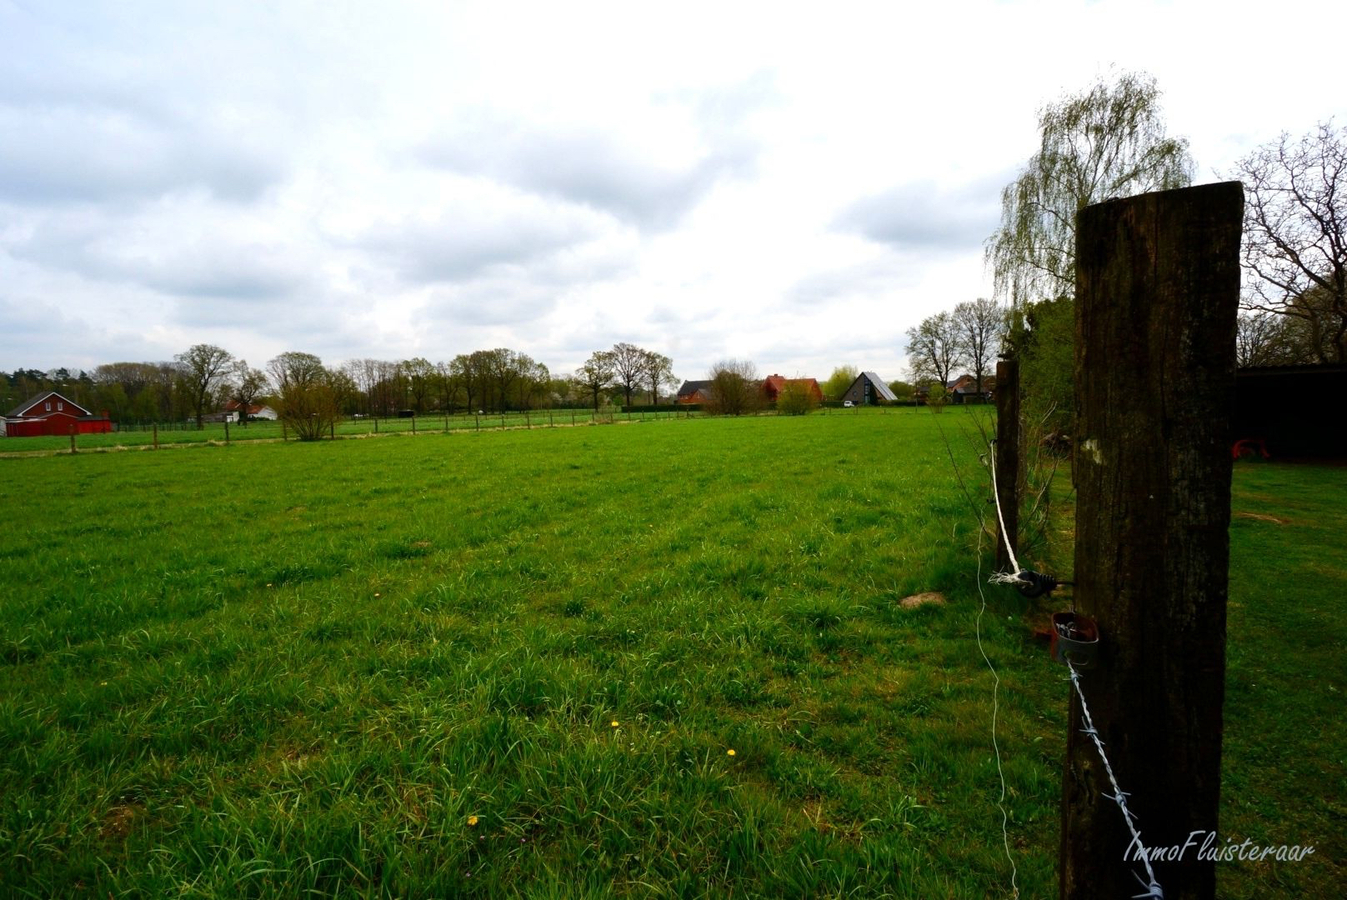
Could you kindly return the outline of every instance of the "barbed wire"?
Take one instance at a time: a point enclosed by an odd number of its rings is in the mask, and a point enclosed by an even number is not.
[[[1127,806],[1126,799],[1129,795],[1121,790],[1105,751],[1104,745],[1095,726],[1080,683],[1080,676],[1074,665],[1068,662],[1071,682],[1080,700],[1082,712],[1086,725],[1082,732],[1092,739],[1103,764],[1114,794],[1109,798],[1115,801],[1119,807],[1133,839],[1133,845],[1141,856],[1147,875],[1147,880],[1135,875],[1146,891],[1132,896],[1135,898],[1152,898],[1156,900],[1163,900],[1164,894],[1152,868],[1149,856],[1136,823],[1136,817]]]

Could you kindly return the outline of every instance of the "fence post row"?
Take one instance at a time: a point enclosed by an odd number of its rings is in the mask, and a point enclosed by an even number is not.
[[[1182,847],[1192,833],[1216,833],[1221,771],[1231,477],[1230,416],[1234,386],[1243,194],[1237,181],[1142,195],[1088,207],[1078,215],[1075,356],[1076,607],[1097,620],[1100,640],[1096,664],[1081,671],[1080,687],[1135,821],[1149,848]],[[1090,736],[1082,733],[1082,704],[1073,693],[1063,791],[1060,864],[1061,898],[1123,897],[1137,895],[1135,848]],[[1182,860],[1153,863],[1166,898],[1210,898],[1215,896],[1215,862],[1190,851]]]

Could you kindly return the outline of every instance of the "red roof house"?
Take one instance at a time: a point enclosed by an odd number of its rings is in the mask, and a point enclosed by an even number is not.
[[[4,418],[4,435],[11,437],[42,436],[65,436],[73,434],[107,433],[112,430],[110,421],[105,413],[97,415],[56,392],[46,392],[19,405]]]
[[[810,378],[787,379],[777,374],[773,374],[764,379],[762,383],[762,391],[764,400],[770,404],[775,403],[782,389],[788,385],[804,387],[814,399],[816,403],[821,404],[824,398],[820,387],[816,379]]]

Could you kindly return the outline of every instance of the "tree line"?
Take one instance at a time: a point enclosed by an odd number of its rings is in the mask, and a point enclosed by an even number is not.
[[[619,397],[629,406],[634,400],[659,404],[677,385],[670,357],[629,343],[618,343],[608,350],[596,351],[574,374],[558,376],[527,354],[506,348],[472,351],[438,363],[420,357],[398,361],[361,358],[330,366],[314,354],[287,350],[258,369],[215,344],[196,344],[167,362],[120,362],[100,365],[89,371],[20,369],[0,375],[5,411],[44,391],[54,390],[94,412],[105,411],[117,421],[165,422],[192,419],[200,426],[208,416],[232,404],[245,411],[257,405],[269,405],[300,430],[327,426],[340,417],[456,413],[466,411],[498,412],[558,407],[602,406]]]

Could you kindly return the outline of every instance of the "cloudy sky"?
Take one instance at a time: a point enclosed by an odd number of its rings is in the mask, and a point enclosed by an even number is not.
[[[672,356],[678,376],[696,378],[721,357],[750,358],[761,371],[824,377],[839,363],[902,375],[904,331],[926,315],[992,291],[980,248],[999,217],[999,192],[1036,149],[1036,109],[1117,66],[1157,76],[1171,132],[1188,137],[1201,181],[1211,181],[1255,145],[1347,112],[1342,53],[1301,43],[1306,34],[1342,35],[1347,17],[1339,3],[1023,2],[923,4],[580,3],[90,2],[0,0],[0,370],[166,359],[194,343],[216,343],[258,366],[282,350],[311,351],[334,363],[353,357],[445,359],[475,349],[507,345],[567,373],[593,351],[625,339]]]

